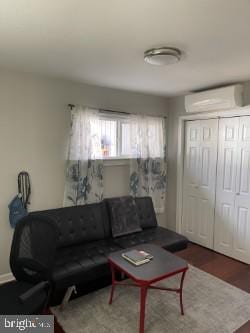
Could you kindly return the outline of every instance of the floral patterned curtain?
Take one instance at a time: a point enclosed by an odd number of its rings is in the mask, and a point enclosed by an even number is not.
[[[130,194],[137,197],[144,196],[151,196],[153,201],[155,210],[159,213],[164,212],[165,205],[166,183],[167,176],[166,171],[166,146],[165,123],[165,119],[160,117],[138,116],[131,116],[131,125],[130,127],[131,137],[132,157],[130,161]]]
[[[103,198],[103,165],[101,149],[101,144],[100,121],[97,110],[87,108],[83,109],[79,107],[72,112],[71,132],[70,135],[68,155],[64,199],[64,206],[78,205],[101,201]]]

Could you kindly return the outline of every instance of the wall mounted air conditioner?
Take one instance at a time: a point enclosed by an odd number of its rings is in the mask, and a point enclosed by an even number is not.
[[[239,107],[243,105],[243,86],[239,84],[233,85],[225,87],[209,90],[192,94],[185,96],[185,108],[187,113],[202,112],[213,111],[226,110],[235,108]]]

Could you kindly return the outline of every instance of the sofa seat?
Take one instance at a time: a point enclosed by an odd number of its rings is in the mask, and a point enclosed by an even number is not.
[[[165,228],[158,226],[160,227],[148,228],[143,230],[143,231],[124,236],[114,239],[115,243],[122,248],[126,248],[146,243],[153,243],[158,245],[169,251],[173,252],[181,250],[187,246],[187,239],[183,236]]]
[[[99,240],[94,242],[78,245],[62,248],[57,252],[55,260],[55,266],[52,275],[53,282],[57,285],[58,288],[63,288],[80,283],[84,283],[95,279],[104,275],[110,274],[110,272],[107,259],[110,253],[122,249],[113,240],[109,239]]]

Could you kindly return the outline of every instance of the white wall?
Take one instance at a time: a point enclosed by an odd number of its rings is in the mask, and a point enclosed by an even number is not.
[[[30,210],[38,210],[61,207],[64,188],[64,176],[65,164],[64,160],[70,120],[70,113],[67,107],[67,103],[72,103],[112,109],[137,113],[144,113],[162,115],[167,115],[167,100],[163,98],[136,93],[98,87],[62,80],[46,78],[23,73],[0,70],[0,152],[1,156],[0,179],[0,275],[9,272],[9,256],[12,233],[8,220],[8,203],[17,192],[17,173],[25,169],[30,173],[32,185],[31,205]],[[104,176],[105,196],[123,195],[128,193],[128,166],[123,166],[106,167]],[[159,218],[160,224],[166,224],[166,214],[162,214]]]

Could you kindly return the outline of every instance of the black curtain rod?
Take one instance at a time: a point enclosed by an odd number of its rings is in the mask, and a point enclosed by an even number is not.
[[[104,111],[102,112],[110,112],[122,114],[130,114],[130,113],[122,111],[118,111],[107,109],[99,109],[92,107],[95,109],[100,111],[100,112]],[[68,104],[68,106],[70,109],[71,110],[76,107],[75,106],[74,104]]]
[[[97,110],[101,112],[117,113],[120,114],[130,115],[132,113],[122,111],[118,111],[107,109],[97,109],[96,107],[92,107],[92,108]],[[68,106],[70,109],[71,111],[74,107],[75,108],[76,105],[74,104],[68,104]],[[153,115],[150,115],[153,117],[158,117],[167,119],[167,116],[155,115],[157,116]],[[91,108],[90,105],[89,107]]]
[[[101,109],[98,111],[103,112],[112,112],[110,113],[114,112],[112,113],[126,114],[126,115],[130,114],[130,113],[122,111],[118,111],[107,109]]]

